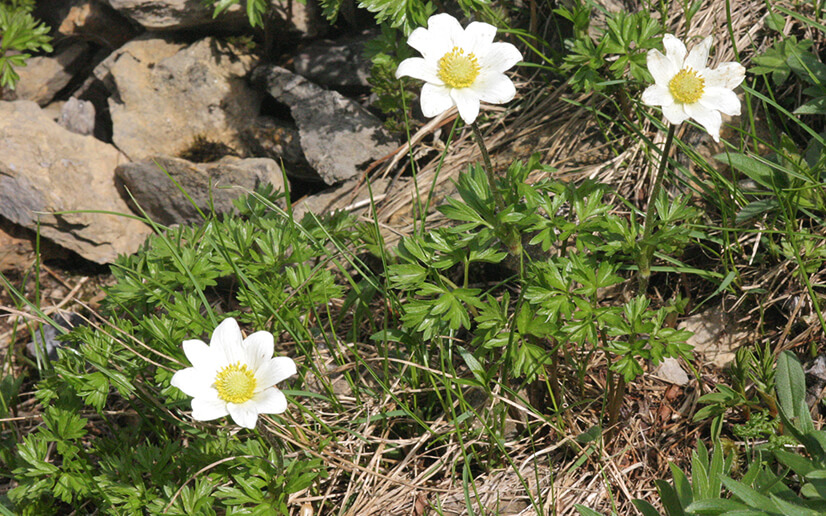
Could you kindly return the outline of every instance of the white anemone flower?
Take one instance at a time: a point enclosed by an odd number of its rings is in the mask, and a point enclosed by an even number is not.
[[[712,40],[710,36],[694,47],[688,55],[685,45],[675,36],[668,34],[663,37],[663,44],[666,51],[665,55],[654,49],[650,50],[647,55],[648,68],[656,83],[650,86],[643,92],[642,99],[645,104],[653,106],[661,106],[665,117],[671,123],[677,125],[690,118],[702,125],[715,141],[719,141],[719,133],[722,122],[721,112],[731,116],[740,115],[740,102],[733,90],[744,80],[745,68],[737,62],[726,62],[713,69],[706,67]]]
[[[274,341],[272,334],[265,331],[255,332],[244,339],[237,322],[231,317],[220,323],[213,333],[209,345],[199,340],[187,340],[183,342],[183,350],[193,366],[176,372],[170,383],[192,398],[192,418],[199,421],[207,421],[230,415],[235,423],[242,427],[254,429],[259,414],[276,414],[284,412],[288,407],[284,394],[273,385],[297,373],[295,362],[290,357],[273,357]]]
[[[465,123],[473,123],[477,117],[481,102],[499,104],[507,102],[514,98],[516,91],[512,81],[503,73],[522,60],[522,55],[514,45],[504,42],[493,42],[497,29],[490,24],[472,21],[465,30],[453,16],[444,13],[429,17],[427,28],[416,28],[408,38],[407,43],[421,53],[422,57],[408,58],[401,62],[396,72],[396,77],[408,76],[425,81],[420,96],[421,110],[426,117],[435,117],[455,105]]]

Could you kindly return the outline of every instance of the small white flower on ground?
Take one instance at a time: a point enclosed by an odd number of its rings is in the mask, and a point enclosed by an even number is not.
[[[719,133],[722,122],[721,112],[732,116],[740,114],[740,102],[733,90],[744,80],[745,68],[737,62],[725,62],[713,70],[706,66],[712,41],[710,36],[694,47],[688,55],[685,45],[675,36],[668,34],[663,37],[663,44],[666,51],[665,55],[654,49],[649,51],[647,55],[648,68],[656,83],[650,86],[643,92],[642,99],[645,104],[653,106],[661,106],[665,117],[671,123],[677,125],[690,118],[702,125],[715,141],[719,141]]]
[[[213,332],[209,345],[199,340],[187,340],[183,342],[183,350],[193,366],[176,372],[170,383],[192,398],[192,418],[199,421],[207,421],[230,415],[235,423],[242,427],[254,429],[259,414],[277,414],[286,411],[287,402],[283,393],[273,385],[297,373],[295,362],[290,357],[273,357],[274,339],[271,333],[264,331],[255,332],[244,339],[235,318],[227,318]]]
[[[493,42],[497,28],[486,23],[472,22],[464,30],[456,19],[448,14],[438,14],[429,18],[427,28],[416,28],[408,38],[407,43],[421,53],[422,57],[408,58],[401,62],[396,72],[396,77],[408,76],[425,81],[420,96],[421,110],[426,117],[434,117],[455,105],[465,123],[473,123],[477,117],[481,102],[500,104],[507,102],[514,98],[516,91],[512,81],[503,73],[522,60],[522,55],[513,44],[502,42]]]

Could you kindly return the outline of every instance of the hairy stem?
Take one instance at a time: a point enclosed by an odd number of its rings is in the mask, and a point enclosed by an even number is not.
[[[492,194],[495,206],[495,211],[501,214],[505,209],[505,204],[504,199],[498,187],[491,160],[486,146],[484,142],[484,138],[477,124],[474,122],[470,124],[476,141],[481,153],[488,184]],[[503,226],[497,219],[494,223],[510,253],[514,257],[521,258],[522,252],[521,237],[515,229]]]
[[[651,273],[650,267],[654,251],[654,245],[648,242],[652,234],[656,217],[656,202],[659,197],[664,177],[668,159],[673,142],[676,125],[670,124],[665,142],[662,151],[658,168],[650,195],[644,221],[644,226],[643,233],[639,241],[640,245],[639,272],[639,293],[646,293]]]

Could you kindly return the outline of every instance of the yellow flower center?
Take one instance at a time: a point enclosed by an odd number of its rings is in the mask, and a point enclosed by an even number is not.
[[[697,72],[690,68],[684,68],[677,73],[669,82],[668,86],[671,94],[677,102],[688,104],[692,104],[696,102],[701,98],[704,91],[704,79],[697,74]]]
[[[215,386],[218,392],[219,398],[227,402],[238,404],[244,403],[252,398],[256,384],[256,379],[253,372],[244,364],[237,362],[225,367],[218,372],[215,382]]]
[[[473,84],[480,72],[480,68],[476,56],[472,53],[465,54],[463,49],[455,47],[438,60],[438,76],[446,85],[452,88],[464,88]]]

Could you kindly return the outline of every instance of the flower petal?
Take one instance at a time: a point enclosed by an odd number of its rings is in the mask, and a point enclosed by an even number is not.
[[[701,42],[693,47],[685,61],[684,67],[689,67],[696,71],[700,71],[706,68],[706,65],[708,61],[709,51],[713,40],[711,36],[708,36]]]
[[[241,404],[227,403],[227,411],[237,425],[246,428],[251,429],[255,428],[258,416],[257,404],[252,400],[251,400]]]
[[[465,28],[463,36],[462,47],[468,52],[474,53],[477,57],[488,52],[496,34],[497,30],[495,26],[482,22],[472,22]]]
[[[274,388],[270,388],[254,395],[253,399],[251,401],[255,403],[259,414],[279,414],[285,412],[287,409],[287,401],[285,395],[278,389]]]
[[[189,396],[196,397],[201,396],[210,389],[215,380],[214,371],[208,371],[193,367],[178,370],[173,376],[170,382],[171,385],[179,389]]]
[[[221,322],[217,328],[213,332],[210,343],[210,347],[215,349],[221,353],[227,364],[233,364],[239,361],[243,360],[242,339],[243,339],[239,325],[234,318],[228,318]]]
[[[457,107],[460,115],[464,122],[469,124],[474,122],[479,113],[480,105],[479,95],[471,88],[450,89],[450,95]]]
[[[428,28],[431,41],[430,45],[432,49],[441,48],[441,53],[437,52],[431,56],[423,54],[426,58],[434,57],[436,60],[446,53],[451,51],[455,46],[459,46],[464,38],[464,30],[456,18],[446,13],[442,13],[430,17],[428,20]]]
[[[482,54],[476,54],[480,66],[483,70],[487,69],[493,72],[504,72],[523,60],[523,56],[515,46],[509,43],[501,42],[497,42],[490,45],[486,53]]]
[[[732,89],[740,85],[744,79],[745,75],[745,67],[738,63],[734,62],[721,63],[715,70],[706,70],[703,74],[706,87],[723,87]]]
[[[516,93],[516,88],[510,79],[502,73],[493,73],[482,75],[470,88],[475,92],[480,100],[486,102],[496,104],[501,104],[509,101],[513,99]]]
[[[403,60],[399,65],[396,71],[396,78],[400,78],[403,76],[407,76],[427,82],[439,85],[443,85],[443,81],[438,76],[437,71],[437,67],[423,58],[414,57]]]
[[[207,421],[216,419],[225,416],[229,414],[227,404],[216,396],[215,398],[207,397],[197,397],[192,400],[192,418],[198,421]]]
[[[666,86],[669,82],[680,70],[679,66],[656,49],[651,49],[647,55],[647,68],[654,78],[656,84]]]
[[[213,370],[216,368],[215,352],[205,342],[195,339],[183,341],[183,349],[187,358],[193,366],[198,369]]]
[[[425,59],[435,62],[452,49],[452,42],[450,38],[450,34],[446,32],[434,32],[423,27],[419,27],[410,34],[407,41],[408,45],[420,52]]]
[[[282,356],[274,358],[263,364],[255,371],[256,385],[256,392],[262,391],[296,374],[297,370],[296,365],[292,358]]]
[[[736,94],[731,90],[723,87],[706,88],[699,102],[705,107],[709,109],[714,109],[731,116],[740,115],[740,101]]]
[[[684,44],[676,37],[670,34],[666,34],[663,38],[663,45],[666,51],[666,56],[676,67],[678,71],[683,68],[687,50]]]
[[[684,105],[685,112],[692,118],[705,128],[706,131],[711,135],[715,142],[719,142],[719,133],[722,122],[722,118],[720,114],[717,110],[707,108],[698,103]]]
[[[420,97],[420,101],[422,112],[428,118],[436,116],[449,109],[455,104],[450,95],[450,89],[443,85],[427,83],[423,85]]]
[[[664,115],[669,122],[676,125],[681,123],[691,117],[685,112],[684,104],[678,103],[674,103],[674,104],[662,106],[662,110]]]
[[[271,333],[264,331],[258,331],[248,336],[243,342],[244,346],[244,350],[246,357],[244,362],[254,371],[261,365],[269,360],[273,357],[274,349],[274,339]]]
[[[653,106],[669,106],[674,104],[674,100],[669,90],[665,85],[655,84],[647,87],[644,91],[641,98],[646,105]]]

